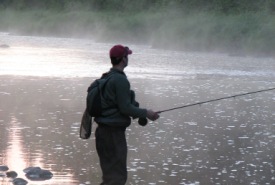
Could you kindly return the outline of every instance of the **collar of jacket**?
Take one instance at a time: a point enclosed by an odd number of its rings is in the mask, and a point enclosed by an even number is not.
[[[126,74],[124,72],[114,68],[111,68],[110,71],[110,73],[118,73],[122,74],[126,76]]]
[[[111,75],[115,73],[119,73],[125,76],[126,77],[127,77],[125,73],[124,72],[114,68],[111,68],[110,71],[107,72],[102,74],[101,78],[106,78]]]

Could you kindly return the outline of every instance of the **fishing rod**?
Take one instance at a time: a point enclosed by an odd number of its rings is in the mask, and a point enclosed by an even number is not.
[[[156,113],[161,113],[174,110],[188,107],[197,105],[201,105],[207,103],[217,101],[226,99],[233,98],[241,96],[245,96],[246,95],[258,93],[262,92],[275,90],[275,88],[269,88],[271,89],[267,89],[256,91],[240,94],[238,94],[230,96],[220,98],[216,99],[209,100],[207,101],[199,102],[191,104],[189,104],[182,106],[172,108],[164,110],[159,111]]]

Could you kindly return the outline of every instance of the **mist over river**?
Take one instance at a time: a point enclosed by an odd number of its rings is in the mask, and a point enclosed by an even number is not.
[[[8,166],[10,171],[16,171],[19,177],[27,180],[30,185],[70,185],[99,184],[101,180],[101,172],[95,148],[94,131],[90,140],[80,140],[79,129],[82,113],[85,107],[86,90],[90,83],[111,67],[108,55],[109,50],[115,43],[98,43],[88,40],[61,38],[15,36],[0,32],[0,44],[8,44],[10,48],[0,48],[0,166]],[[275,185],[275,91],[266,92],[249,95],[162,113],[160,119],[141,128],[135,119],[127,130],[128,150],[128,185],[175,185],[179,184],[194,185]],[[275,59],[231,56],[220,53],[206,53],[182,52],[154,49],[149,46],[121,43],[133,49],[133,55],[129,56],[129,66],[124,69],[142,107],[159,111],[196,102],[275,87]],[[31,166],[38,166],[53,172],[53,178],[45,181],[31,181],[26,178],[23,169]],[[0,184],[9,185],[11,181],[0,168]],[[94,123],[93,131],[97,128]]]

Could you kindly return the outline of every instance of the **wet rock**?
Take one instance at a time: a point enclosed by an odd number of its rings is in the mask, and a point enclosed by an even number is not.
[[[15,185],[24,185],[29,184],[27,183],[29,182],[24,179],[20,178],[16,178],[11,182]]]
[[[53,176],[53,175],[50,171],[46,170],[40,170],[42,171],[34,172],[28,172],[26,175],[27,178],[34,181],[39,181],[48,180],[52,178]]]
[[[6,176],[10,178],[15,178],[19,175],[14,171],[8,171],[10,172],[6,172]]]
[[[9,48],[10,46],[6,44],[2,44],[1,43],[0,48]]]
[[[8,171],[10,169],[6,166],[2,165],[1,167],[0,165],[0,171]]]
[[[51,179],[53,176],[53,174],[48,170],[41,169],[40,167],[31,167],[27,168],[23,170],[26,174],[25,176],[30,180],[37,181],[42,181]]]
[[[26,168],[22,171],[25,173],[33,172],[37,172],[41,170],[43,170],[39,167],[29,167],[27,168]]]

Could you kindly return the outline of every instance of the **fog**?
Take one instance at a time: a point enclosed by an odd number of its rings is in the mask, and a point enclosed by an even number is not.
[[[274,18],[272,14],[268,15],[265,11],[253,12],[244,12],[240,14],[230,14],[214,13],[210,11],[186,11],[181,8],[165,8],[155,9],[151,11],[132,11],[134,12],[108,10],[102,11],[73,10],[73,7],[69,11],[37,10],[20,11],[9,9],[4,10],[0,12],[0,30],[15,35],[28,35],[90,39],[96,42],[113,42],[138,44],[147,45],[157,48],[168,50],[186,51],[215,52],[220,52],[238,56],[258,56],[262,57],[269,56],[273,56],[274,44],[272,37],[275,27],[273,22]]]
[[[74,185],[99,184],[101,180],[101,172],[95,148],[94,125],[91,139],[84,141],[79,138],[80,121],[85,105],[86,90],[92,80],[109,70],[110,66],[108,51],[114,44],[121,43],[130,47],[134,52],[129,58],[129,65],[125,70],[131,83],[131,87],[136,93],[137,99],[142,107],[158,110],[163,110],[207,100],[275,87],[274,38],[274,15],[267,11],[258,11],[228,12],[201,11],[203,6],[194,11],[175,6],[158,8],[146,7],[149,11],[118,11],[117,7],[94,11],[88,7],[84,9],[73,3],[69,9],[59,10],[52,8],[46,9],[0,8],[0,127],[0,180],[2,184],[12,184],[12,178],[8,177],[6,167],[18,173],[18,177],[27,180],[31,184],[64,185]],[[274,91],[260,93],[162,113],[158,121],[149,123],[146,127],[140,127],[135,119],[127,130],[128,152],[128,184],[150,185],[169,184],[201,185],[245,184],[274,184],[274,150],[275,102]],[[35,181],[27,179],[24,172],[26,167],[38,167],[50,171],[53,175],[51,179]],[[135,1],[134,6],[144,1]]]

